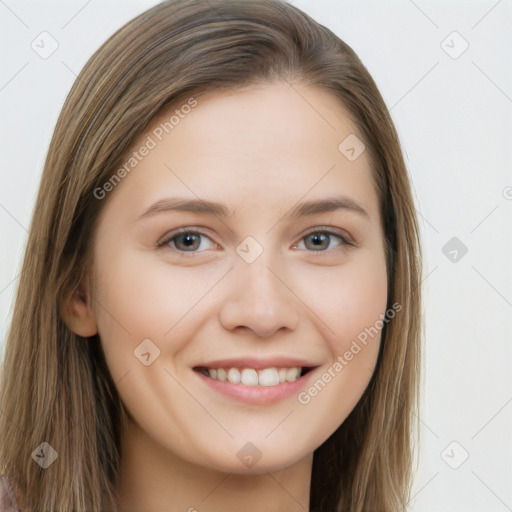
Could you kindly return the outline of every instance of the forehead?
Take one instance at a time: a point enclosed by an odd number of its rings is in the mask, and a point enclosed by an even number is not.
[[[182,99],[156,117],[143,135],[134,144],[130,154],[139,153],[138,158],[128,176],[116,188],[114,202],[125,199],[139,211],[150,202],[172,195],[219,200],[239,211],[252,206],[275,209],[303,198],[312,200],[316,195],[335,192],[350,196],[365,204],[369,213],[378,214],[369,160],[366,151],[352,161],[342,152],[344,141],[359,136],[345,107],[334,94],[319,88],[280,82],[249,87],[245,90],[212,92],[196,97]],[[140,154],[144,146],[152,148],[141,158]]]
[[[258,147],[264,145],[267,150],[275,149],[276,153],[288,150],[306,150],[313,145],[318,145],[318,137],[324,138],[326,144],[333,143],[336,150],[338,138],[357,132],[356,128],[346,107],[333,93],[322,88],[284,82],[253,85],[237,91],[213,91],[195,97],[181,98],[154,119],[147,131],[159,140],[172,134],[175,140],[181,135],[188,138],[194,137],[203,144],[196,149],[201,150],[204,143],[213,142],[221,149],[234,148],[239,156],[244,149],[248,154],[255,153]],[[192,100],[196,105],[189,109]]]

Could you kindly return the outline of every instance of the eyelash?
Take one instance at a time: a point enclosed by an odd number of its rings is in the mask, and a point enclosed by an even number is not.
[[[328,228],[318,227],[303,235],[299,242],[308,236],[314,234],[322,234],[336,237],[340,240],[340,244],[337,248],[330,251],[329,250],[315,251],[306,249],[307,252],[322,254],[327,254],[331,252],[336,252],[337,250],[341,250],[342,246],[355,246],[355,244],[346,236],[341,235],[340,233]],[[180,236],[186,234],[201,235],[209,239],[214,243],[215,243],[206,233],[199,229],[193,229],[188,227],[186,228],[180,228],[172,232],[167,235],[157,243],[157,249],[165,249],[171,241]],[[200,253],[204,251],[183,251],[173,248],[172,251],[180,253],[184,255]]]

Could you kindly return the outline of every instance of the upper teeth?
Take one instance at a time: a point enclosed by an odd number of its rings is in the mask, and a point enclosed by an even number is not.
[[[257,385],[266,386],[272,386],[287,382],[292,382],[298,379],[301,373],[301,367],[283,368],[277,368],[273,367],[263,369],[258,371],[251,368],[246,368],[241,371],[237,368],[233,368],[225,369],[224,368],[203,370],[212,378],[223,382],[228,381],[232,383],[239,383],[244,385],[253,386]]]

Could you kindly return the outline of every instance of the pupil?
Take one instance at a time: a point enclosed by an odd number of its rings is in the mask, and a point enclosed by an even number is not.
[[[187,235],[182,235],[182,239],[185,241],[184,244],[186,247],[190,247],[194,245],[195,241],[194,239],[195,235],[191,234],[185,234]]]
[[[328,235],[322,234],[314,234],[312,238],[314,240],[313,244],[317,247],[321,246],[322,244],[323,241],[324,243]]]

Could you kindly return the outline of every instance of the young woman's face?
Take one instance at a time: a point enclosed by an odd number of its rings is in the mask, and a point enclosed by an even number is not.
[[[211,93],[180,105],[157,120],[132,149],[137,153],[125,168],[126,176],[107,194],[95,238],[92,289],[94,315],[109,369],[124,404],[140,429],[161,451],[185,461],[229,472],[256,473],[288,467],[310,454],[337,429],[357,403],[371,378],[378,356],[381,333],[375,334],[386,308],[387,284],[383,237],[378,202],[368,158],[342,105],[329,93],[312,87],[276,83],[233,93]]]

